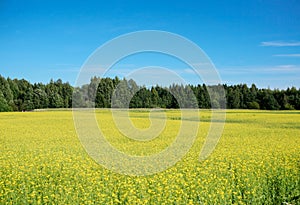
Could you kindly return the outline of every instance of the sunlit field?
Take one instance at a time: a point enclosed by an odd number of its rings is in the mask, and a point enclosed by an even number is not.
[[[119,174],[106,169],[90,158],[82,146],[77,136],[71,111],[48,111],[16,113],[0,113],[0,204],[281,204],[285,202],[291,204],[300,204],[300,111],[266,111],[228,110],[223,134],[214,152],[207,160],[199,161],[199,155],[210,125],[211,112],[207,110],[200,110],[200,121],[190,120],[199,125],[198,135],[194,144],[187,154],[174,166],[160,173],[147,176],[131,176]],[[102,125],[102,131],[112,145],[123,152],[133,155],[150,155],[166,148],[174,139],[179,128],[181,120],[179,111],[173,110],[166,110],[167,121],[165,128],[159,137],[147,142],[138,142],[123,136],[115,126],[109,110],[96,110],[97,122]],[[131,110],[130,115],[133,124],[139,128],[146,128],[150,126],[148,110]]]

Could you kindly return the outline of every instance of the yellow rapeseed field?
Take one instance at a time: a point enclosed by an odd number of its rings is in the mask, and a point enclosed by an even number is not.
[[[71,111],[55,111],[12,113],[0,113],[0,204],[281,204],[285,202],[291,204],[300,204],[300,111],[266,111],[228,110],[223,134],[214,152],[207,160],[199,161],[199,154],[209,128],[211,111],[207,110],[200,110],[200,121],[190,121],[200,125],[196,141],[186,155],[174,166],[157,174],[146,176],[129,176],[116,173],[106,169],[92,160],[88,155],[79,141],[75,129]],[[110,110],[96,110],[97,122],[102,125],[102,131],[113,146],[126,153],[137,155],[150,155],[164,149],[173,141],[180,126],[180,112],[176,110],[166,110],[167,121],[166,127],[159,137],[147,142],[139,142],[122,136],[114,124]],[[148,118],[149,114],[148,110],[131,110],[130,115],[133,124],[137,127],[146,129],[151,123]]]

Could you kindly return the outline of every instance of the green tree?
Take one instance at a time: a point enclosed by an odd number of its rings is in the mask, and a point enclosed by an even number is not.
[[[13,111],[18,111],[19,109],[17,105],[16,105],[18,101],[19,94],[19,90],[17,81],[19,80],[16,79],[12,80],[9,78],[7,78],[7,82],[8,82],[13,95],[13,102],[12,107]]]
[[[101,79],[95,76],[93,77],[92,77],[88,86],[88,99],[93,106],[94,108],[95,106],[95,104],[97,92],[98,85]]]
[[[67,82],[63,84],[62,87],[62,97],[64,102],[63,105],[64,103],[63,107],[67,108],[71,108],[72,106],[72,101],[73,87]]]
[[[46,87],[45,85],[41,83],[38,83],[33,85],[33,100],[34,108],[36,109],[47,108],[49,107],[49,103],[48,98],[46,91],[45,92]]]
[[[6,102],[7,102],[7,104],[10,108],[10,110],[12,110],[14,106],[13,95],[12,90],[11,92],[10,86],[8,82],[5,78],[0,75],[0,90],[2,91],[3,97],[4,97]]]
[[[151,91],[151,105],[152,103],[151,107],[160,107],[159,102],[159,96],[157,91],[154,86],[153,88],[152,86]]]
[[[0,91],[0,112],[4,112],[11,111],[12,109],[8,104],[1,90]]]
[[[96,99],[95,101],[96,107],[109,108],[111,107],[111,98],[113,91],[115,87],[112,79],[110,78],[102,78],[99,83],[97,90]]]
[[[33,110],[34,109],[33,98],[33,91],[32,84],[30,84],[27,80],[23,79],[19,80],[16,80],[19,92],[18,93],[17,101],[15,103],[18,108],[19,111]]]
[[[269,89],[264,89],[261,91],[261,95],[260,106],[262,109],[271,110],[277,110],[281,107],[280,106],[277,101],[273,95],[272,91]]]
[[[247,103],[247,108],[250,109],[260,109],[260,106],[258,102],[254,101],[250,102]]]
[[[83,97],[82,91],[81,88],[77,88],[79,87],[75,88],[74,89],[72,97],[72,107],[75,108],[83,108],[87,107],[87,104]]]
[[[49,84],[46,85],[46,92],[48,97],[49,103],[49,108],[63,108],[64,106],[64,101],[61,95],[62,91],[62,81],[60,79],[55,82],[51,79]]]

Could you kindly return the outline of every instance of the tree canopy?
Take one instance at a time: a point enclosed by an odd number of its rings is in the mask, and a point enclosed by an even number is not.
[[[218,98],[218,85],[180,85],[174,84],[168,87],[154,86],[150,87],[146,87],[142,85],[137,85],[134,80],[120,79],[117,77],[113,78],[103,78],[95,77],[91,78],[90,83],[79,87],[72,87],[68,82],[64,83],[61,79],[53,80],[46,84],[40,83],[36,83],[32,84],[24,79],[15,79],[5,78],[0,75],[0,112],[7,111],[26,111],[35,109],[54,108],[86,107],[107,108],[113,107],[116,108],[154,108],[158,107],[163,108],[201,108],[205,109],[222,107]],[[225,104],[227,109],[253,109],[276,110],[287,110],[300,109],[300,89],[293,87],[283,90],[275,89],[273,90],[264,88],[260,89],[253,83],[249,88],[246,84],[232,85],[228,85],[224,84],[226,98],[226,102],[221,102]],[[213,92],[209,92],[214,96],[209,95],[208,89]]]

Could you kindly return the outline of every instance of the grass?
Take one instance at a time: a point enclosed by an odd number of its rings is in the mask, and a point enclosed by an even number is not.
[[[198,161],[199,154],[209,128],[211,112],[207,110],[200,110],[200,122],[193,116],[182,119],[179,111],[171,110],[166,111],[166,127],[157,138],[147,142],[140,142],[124,137],[114,125],[110,110],[96,110],[97,120],[108,141],[114,146],[123,152],[134,155],[151,155],[160,151],[168,146],[174,139],[179,129],[181,119],[199,125],[197,139],[188,153],[177,164],[162,172],[154,175],[138,177],[118,174],[104,168],[89,157],[80,143],[75,130],[71,111],[62,110],[54,111],[15,113],[0,113],[0,204],[281,204],[285,202],[291,204],[300,204],[300,116],[298,111],[264,111],[228,110],[226,122],[222,137],[213,154],[206,161]],[[134,110],[129,113],[132,122],[137,128],[146,129],[151,125],[148,110]]]

